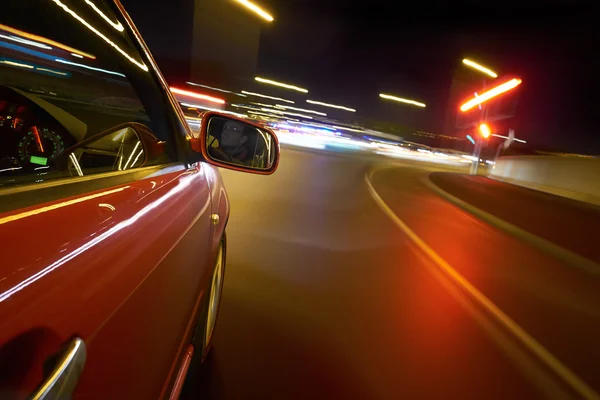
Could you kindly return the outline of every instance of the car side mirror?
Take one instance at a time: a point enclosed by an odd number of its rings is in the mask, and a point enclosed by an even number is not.
[[[191,146],[194,151],[200,152],[209,163],[220,167],[265,175],[271,174],[277,169],[279,158],[279,145],[276,135],[269,129],[248,121],[216,112],[208,112],[201,115],[200,138],[191,139]]]

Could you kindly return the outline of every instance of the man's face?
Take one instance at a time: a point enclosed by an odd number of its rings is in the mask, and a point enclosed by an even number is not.
[[[221,144],[226,147],[237,147],[243,144],[247,140],[243,136],[243,132],[244,128],[243,125],[234,121],[227,121],[224,126],[221,137]]]

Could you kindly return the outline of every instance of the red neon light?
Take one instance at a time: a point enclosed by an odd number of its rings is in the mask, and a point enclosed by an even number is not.
[[[225,104],[225,100],[218,98],[202,94],[173,87],[169,88],[173,93],[191,97],[199,99],[201,99],[220,104]]]

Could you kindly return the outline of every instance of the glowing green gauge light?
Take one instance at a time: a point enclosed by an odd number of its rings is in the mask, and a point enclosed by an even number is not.
[[[29,161],[33,164],[44,165],[44,166],[48,164],[47,163],[48,159],[43,157],[35,156],[31,156]]]

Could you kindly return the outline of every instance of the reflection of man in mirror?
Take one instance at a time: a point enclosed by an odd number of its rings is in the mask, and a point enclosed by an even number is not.
[[[246,133],[244,131],[244,126],[242,123],[235,121],[227,121],[224,125],[217,145],[215,147],[216,141],[209,147],[209,151],[213,157],[220,160],[240,164],[245,164],[249,154],[247,147],[248,138]]]

